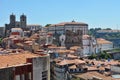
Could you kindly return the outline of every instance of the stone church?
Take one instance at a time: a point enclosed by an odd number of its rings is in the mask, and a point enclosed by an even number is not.
[[[22,28],[24,31],[26,29],[27,23],[27,19],[26,15],[22,14],[20,17],[20,21],[16,21],[16,16],[12,13],[10,16],[10,23],[9,24],[5,24],[5,36],[8,36],[10,32],[11,28]]]

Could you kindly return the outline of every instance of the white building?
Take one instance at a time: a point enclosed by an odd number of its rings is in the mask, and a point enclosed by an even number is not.
[[[65,33],[66,30],[71,30],[75,32],[78,30],[82,30],[83,35],[84,34],[87,34],[88,32],[88,24],[81,22],[77,22],[73,21],[71,22],[64,22],[56,24],[53,24],[46,28],[47,31],[50,32],[55,33],[56,32],[61,34]]]
[[[20,37],[23,37],[24,35],[24,33],[22,29],[20,28],[13,28],[11,29],[11,33],[12,33],[18,32]],[[10,34],[12,35],[14,34]]]
[[[83,38],[82,42],[83,40],[83,55],[89,55],[93,53],[96,53],[97,49],[96,43],[97,45],[96,40],[96,39],[88,35],[83,35],[82,40]]]
[[[97,38],[97,42],[98,50],[99,52],[105,50],[109,50],[113,49],[113,43],[109,41],[102,38]]]
[[[53,42],[53,34],[49,32],[48,31],[46,38],[46,44],[52,44]]]

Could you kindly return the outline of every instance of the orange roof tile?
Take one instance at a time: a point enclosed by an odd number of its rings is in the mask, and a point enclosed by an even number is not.
[[[71,25],[84,25],[88,26],[88,24],[81,22],[77,22],[73,21],[75,22],[71,21],[73,22],[62,22],[57,24],[53,24],[49,26],[58,26]]]
[[[4,67],[13,66],[26,63],[26,59],[29,58],[38,57],[42,56],[38,54],[34,54],[27,51],[23,51],[22,53],[18,53],[4,54],[0,55],[0,68]]]
[[[75,76],[86,80],[91,79],[94,77],[102,78],[102,80],[116,80],[114,79],[110,76],[106,76],[97,72],[93,71],[94,72],[89,72],[77,74]]]
[[[97,38],[97,43],[100,44],[111,44],[113,43],[109,41],[102,38]]]
[[[88,35],[84,35],[83,34],[82,39],[87,39],[91,37]]]
[[[77,68],[76,65],[73,65],[68,68],[70,69],[76,69]]]
[[[78,46],[74,46],[69,49],[71,50],[76,50],[82,47]]]
[[[62,60],[61,62],[57,63],[57,65],[61,65],[74,64],[80,64],[85,63],[85,61],[77,59],[72,59],[74,60]]]
[[[79,57],[74,55],[68,54],[67,57],[70,58],[77,58]]]

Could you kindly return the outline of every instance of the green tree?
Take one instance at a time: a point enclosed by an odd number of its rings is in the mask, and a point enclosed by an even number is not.
[[[112,58],[110,54],[105,51],[101,52],[99,57],[102,59],[105,59]]]
[[[2,42],[2,38],[0,38],[0,44]]]
[[[96,59],[97,57],[97,55],[95,54],[90,55],[88,58],[91,59]]]
[[[106,30],[113,30],[110,28],[105,28],[107,29],[103,29]]]
[[[101,28],[91,28],[89,31],[89,35],[95,36],[96,32],[99,30],[101,30]]]
[[[46,24],[45,27],[48,27],[52,24]]]

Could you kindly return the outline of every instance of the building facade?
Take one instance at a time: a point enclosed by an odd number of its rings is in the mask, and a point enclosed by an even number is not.
[[[83,35],[82,37],[83,47],[82,46],[83,50],[83,55],[91,55],[93,53],[97,53],[97,42],[95,38],[91,36],[87,35]]]
[[[75,22],[74,20],[71,22],[64,22],[56,24],[53,24],[47,27],[46,30],[49,32],[55,33],[55,32],[59,34],[62,34],[66,32],[66,30],[72,30],[74,32],[78,31],[76,30],[81,30],[83,34],[87,34],[88,32],[88,24],[80,22]]]
[[[97,38],[97,40],[98,52],[106,50],[112,50],[113,48],[113,43],[110,41],[106,40],[102,38]]]
[[[0,63],[1,64],[0,69],[0,80],[50,80],[50,68],[49,59],[49,55],[45,54],[34,54],[27,52],[21,53],[17,52],[17,53],[2,55],[0,55],[0,59],[3,61]]]
[[[70,30],[66,30],[65,37],[66,35],[65,41],[65,45],[67,49],[70,49],[70,47],[75,46],[80,46],[81,48],[82,44],[82,31],[80,30],[76,30],[78,31],[74,32]]]

